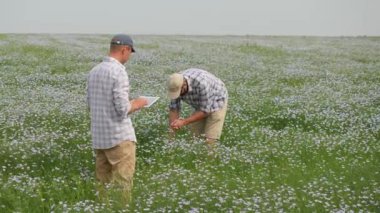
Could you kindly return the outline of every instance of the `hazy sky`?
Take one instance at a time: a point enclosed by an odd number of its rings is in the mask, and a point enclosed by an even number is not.
[[[325,35],[330,36],[353,35],[380,35],[380,0],[102,0],[0,0],[0,33],[96,33],[111,34],[115,33],[144,34],[186,34],[219,35],[223,34],[244,35],[248,34],[257,35]]]

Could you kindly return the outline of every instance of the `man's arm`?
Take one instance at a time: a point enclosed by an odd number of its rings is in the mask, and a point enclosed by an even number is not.
[[[178,97],[177,99],[171,100],[170,104],[169,105],[169,125],[170,129],[168,130],[173,130],[173,128],[171,126],[172,123],[179,118],[181,107],[181,101]]]
[[[129,100],[129,80],[127,75],[126,72],[121,72],[117,79],[116,80],[115,85],[113,89],[113,97],[116,111],[123,117],[128,115],[140,109],[146,105],[148,104],[148,102],[146,98],[139,97],[139,98],[131,100]]]
[[[131,103],[129,100],[129,80],[127,75],[126,72],[120,72],[118,76],[115,79],[115,81],[113,89],[113,100],[116,112],[122,117],[128,116],[127,115],[131,108]]]
[[[189,124],[203,119],[207,117],[208,115],[208,114],[202,111],[196,111],[190,116],[184,119],[177,119],[171,122],[170,125],[172,129],[180,129],[180,128]]]

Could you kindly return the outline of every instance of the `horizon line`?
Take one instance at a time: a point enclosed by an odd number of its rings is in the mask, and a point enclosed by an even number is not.
[[[187,34],[181,33],[124,33],[126,34],[136,36],[192,36],[207,37],[205,36],[218,37],[228,36],[237,37],[248,37],[252,36],[253,37],[257,36],[258,37],[262,36],[267,37],[380,37],[380,34],[376,35],[361,34],[343,35],[345,34],[339,35],[307,34],[248,34],[250,33],[244,34],[231,34],[225,33],[227,34],[217,33],[203,34],[191,33]],[[35,35],[112,35],[117,34],[123,32],[113,33],[114,32],[106,33],[94,33],[72,32],[38,32],[40,33],[32,32],[0,32],[0,35],[5,34],[28,35],[26,34]]]

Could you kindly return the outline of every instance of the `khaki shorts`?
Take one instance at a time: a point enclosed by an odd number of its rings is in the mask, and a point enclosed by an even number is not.
[[[109,149],[96,149],[96,178],[102,183],[108,183],[112,182],[123,186],[129,190],[132,188],[133,182],[133,177],[135,170],[136,155],[135,157],[136,147],[135,142],[131,141],[123,141],[118,145]]]
[[[209,114],[206,118],[196,122],[190,124],[190,127],[195,136],[200,136],[204,135],[207,139],[214,139],[218,140],[221,136],[224,123],[227,110],[227,100],[225,104],[225,105],[222,109],[215,112]]]

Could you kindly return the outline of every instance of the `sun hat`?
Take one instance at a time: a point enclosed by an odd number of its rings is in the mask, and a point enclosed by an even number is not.
[[[131,37],[127,35],[123,34],[118,34],[114,36],[111,40],[111,44],[114,45],[127,45],[131,47],[132,48],[132,52],[135,52],[135,50],[133,46],[133,41]]]
[[[183,86],[184,79],[183,75],[178,73],[173,73],[175,74],[170,75],[167,83],[168,91],[168,97],[171,99],[175,99],[179,97],[181,92],[182,84]]]

